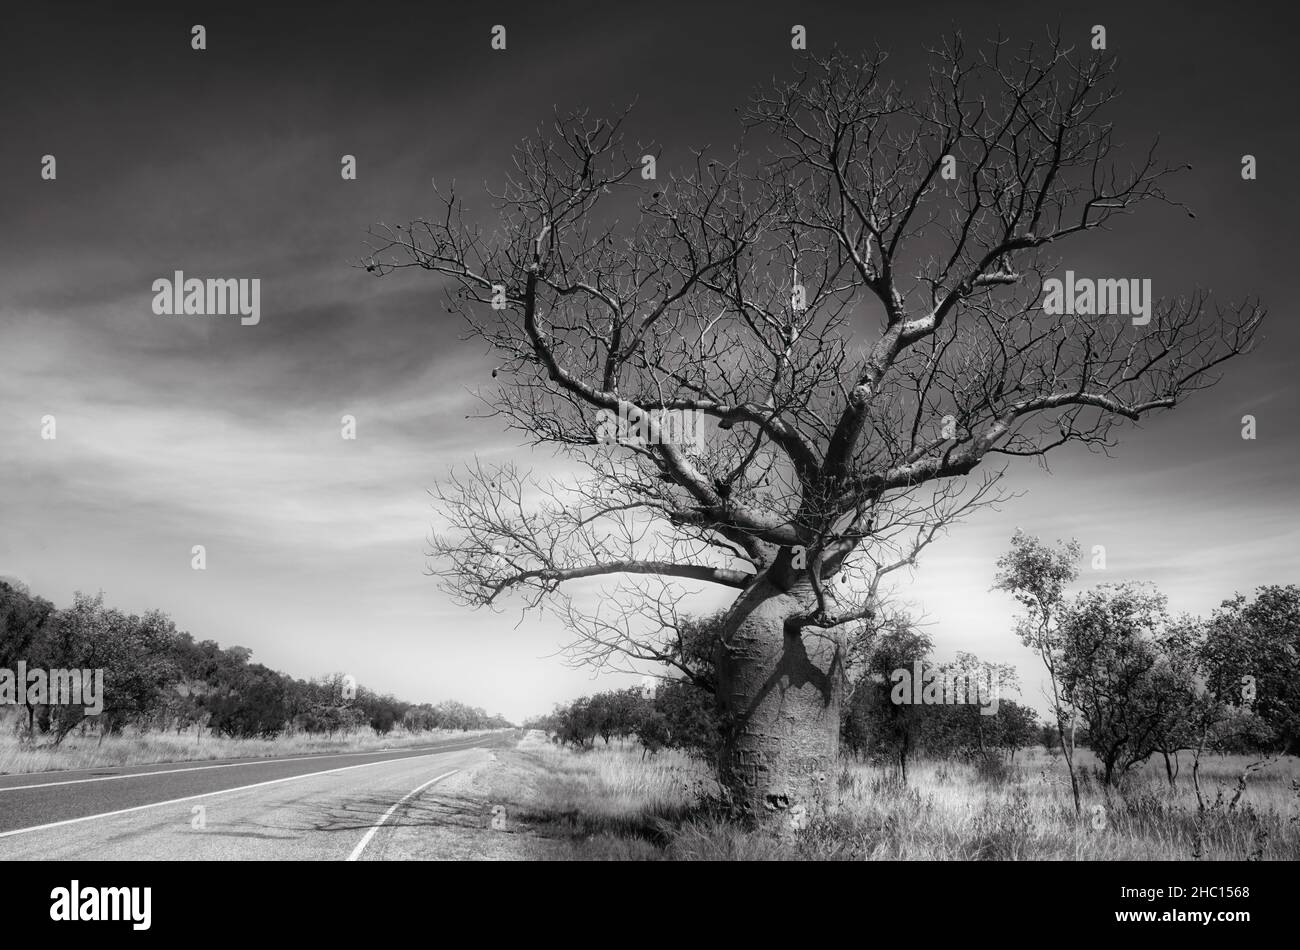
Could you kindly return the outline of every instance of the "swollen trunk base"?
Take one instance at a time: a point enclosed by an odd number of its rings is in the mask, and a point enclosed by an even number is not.
[[[727,725],[720,761],[720,777],[737,807],[757,819],[789,811],[795,822],[818,806],[837,769],[842,682],[842,632],[807,627],[802,633],[788,631],[786,621],[808,610],[806,599],[762,585],[745,593],[731,611],[718,658],[718,695]]]

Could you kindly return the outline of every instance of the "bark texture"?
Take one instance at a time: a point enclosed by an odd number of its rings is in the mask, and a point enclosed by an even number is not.
[[[792,810],[804,814],[811,812],[832,780],[837,766],[842,688],[843,632],[806,627],[801,633],[787,622],[810,608],[811,591],[783,591],[761,581],[740,597],[731,610],[718,657],[718,697],[727,723],[719,765],[721,778],[740,810],[759,819]]]

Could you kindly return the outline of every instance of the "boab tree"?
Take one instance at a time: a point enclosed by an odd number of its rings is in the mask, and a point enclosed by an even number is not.
[[[444,523],[434,533],[433,569],[464,604],[493,605],[512,592],[529,608],[553,604],[572,622],[578,656],[599,663],[629,656],[674,661],[678,603],[696,581],[734,589],[717,653],[717,694],[729,725],[721,776],[740,804],[758,815],[803,801],[836,763],[846,629],[873,616],[884,577],[905,566],[955,517],[999,498],[997,459],[1041,455],[1070,442],[1105,449],[1116,425],[1174,405],[1211,382],[1221,361],[1246,350],[1262,313],[1256,304],[1212,308],[1204,294],[1158,303],[1145,326],[1115,315],[1045,313],[1041,301],[1053,250],[1148,203],[1178,206],[1162,188],[1172,169],[1147,152],[1122,163],[1102,114],[1113,95],[1111,58],[1067,50],[1058,38],[1014,52],[1001,40],[973,52],[956,35],[934,51],[927,90],[914,98],[883,78],[884,55],[806,59],[795,77],[757,93],[742,112],[741,145],[721,156],[698,150],[683,171],[654,179],[654,156],[625,144],[622,117],[609,123],[581,113],[560,117],[518,148],[502,189],[491,193],[500,220],[490,231],[472,218],[452,188],[434,218],[373,228],[368,271],[421,267],[445,277],[450,307],[495,354],[488,414],[571,462],[565,476],[545,481],[510,465],[458,469],[433,492]],[[705,421],[698,441],[684,441],[666,413],[696,414]],[[615,574],[599,598],[571,582]]]

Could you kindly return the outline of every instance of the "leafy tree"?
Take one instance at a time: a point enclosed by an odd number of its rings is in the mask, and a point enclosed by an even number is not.
[[[1258,588],[1253,602],[1239,593],[1222,603],[1206,625],[1199,658],[1204,686],[1194,705],[1188,728],[1195,734],[1192,778],[1201,812],[1207,809],[1199,778],[1202,754],[1211,746],[1231,751],[1255,751],[1264,755],[1244,767],[1229,807],[1234,807],[1244,793],[1249,777],[1284,754],[1296,751],[1300,709],[1300,587],[1269,585]]]
[[[1062,648],[1060,670],[1063,699],[1081,713],[1088,729],[1090,747],[1100,760],[1104,784],[1115,786],[1131,768],[1145,761],[1163,745],[1173,726],[1185,719],[1196,695],[1190,667],[1177,660],[1186,653],[1179,642],[1185,631],[1170,624],[1164,596],[1148,586],[1129,583],[1102,586],[1078,595],[1059,617]]]
[[[1070,779],[1076,815],[1082,815],[1081,794],[1074,758],[1075,745],[1073,724],[1075,719],[1062,686],[1065,647],[1059,619],[1065,605],[1065,589],[1077,576],[1078,542],[1074,541],[1053,548],[1017,529],[1011,541],[1011,551],[999,559],[995,588],[1010,592],[1024,611],[1017,621],[1016,631],[1023,644],[1037,653],[1048,676],[1052,714],[1058,742]],[[1067,721],[1070,725],[1070,739],[1067,740]]]
[[[1009,699],[1002,699],[995,717],[995,744],[1006,751],[1010,760],[1014,761],[1016,752],[1038,740],[1040,733],[1040,725],[1037,720],[1037,714],[1033,709]]]
[[[1207,673],[1207,687],[1231,707],[1255,714],[1265,728],[1267,748],[1278,753],[1295,753],[1300,743],[1300,587],[1271,585],[1258,587],[1253,601],[1239,593],[1222,603],[1209,622],[1203,654]]]
[[[1026,716],[1031,723],[1035,714],[1006,697],[1007,692],[1018,691],[1016,672],[1012,666],[982,662],[970,652],[958,651],[955,661],[932,668],[933,675],[957,690],[955,700],[922,710],[921,740],[927,753],[934,755],[956,756],[990,766],[1005,755],[1008,761],[1025,742]],[[985,708],[992,709],[996,700],[996,711],[986,713]]]
[[[650,712],[662,722],[666,735],[664,744],[710,762],[715,762],[720,749],[724,732],[723,723],[712,694],[689,679],[675,678],[662,681],[656,690]]]
[[[221,682],[204,699],[210,714],[210,725],[218,734],[234,738],[273,738],[281,733],[286,725],[284,700],[285,694],[285,677],[261,664],[247,664]]]
[[[40,665],[51,668],[103,670],[103,708],[99,716],[100,734],[118,731],[130,721],[144,721],[165,704],[165,689],[178,676],[172,650],[178,638],[174,623],[159,610],[141,616],[129,615],[105,606],[102,592],[93,597],[77,592],[72,607],[52,615],[51,629],[40,656]],[[50,710],[57,743],[85,719],[84,707],[64,705]]]
[[[628,738],[636,731],[638,720],[643,713],[644,702],[639,689],[633,688],[602,693],[592,698],[593,714],[597,722],[598,731],[607,745],[612,737]]]
[[[914,665],[927,663],[932,647],[932,640],[904,618],[889,625],[878,634],[864,672],[851,693],[846,727],[849,734],[849,744],[855,751],[864,749],[895,764],[901,781],[906,782],[908,761],[919,742],[928,708],[918,702],[901,703],[894,701],[895,672],[902,670],[911,678]]]
[[[16,582],[0,581],[0,667],[15,670],[18,660],[31,660],[37,655],[42,641],[48,634],[48,625],[54,610],[53,603],[31,594],[27,587]],[[35,731],[36,704],[28,702],[26,709],[28,717],[27,728],[29,736]]]
[[[575,701],[569,706],[559,711],[559,738],[563,743],[570,744],[579,749],[584,749],[593,744],[598,731],[598,721],[593,711],[590,698],[585,697]]]
[[[672,739],[672,733],[669,726],[667,716],[653,705],[644,710],[637,726],[637,738],[643,749],[643,759],[646,753],[653,754],[669,746]]]

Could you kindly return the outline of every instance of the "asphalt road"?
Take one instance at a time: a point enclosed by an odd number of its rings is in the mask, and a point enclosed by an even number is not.
[[[510,733],[439,742],[420,747],[374,752],[184,763],[0,777],[0,860],[72,860],[83,858],[114,860],[273,860],[279,859],[366,860],[382,853],[385,833],[395,814],[450,774],[485,760],[488,748],[512,745],[518,735]]]

